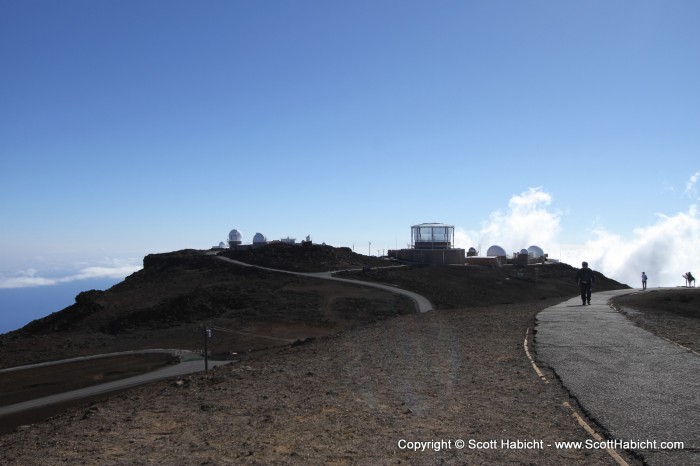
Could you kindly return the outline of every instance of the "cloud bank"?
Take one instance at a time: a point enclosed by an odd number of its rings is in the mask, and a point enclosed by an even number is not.
[[[602,227],[595,228],[590,233],[593,239],[581,244],[562,244],[558,236],[566,229],[563,225],[564,215],[561,211],[553,208],[553,196],[540,188],[530,188],[525,192],[511,197],[507,210],[493,212],[477,232],[457,228],[455,232],[455,245],[463,248],[476,247],[484,255],[488,247],[495,244],[500,245],[510,254],[534,244],[540,246],[553,258],[559,257],[561,249],[565,253],[562,260],[578,268],[583,260],[589,262],[592,268],[616,280],[634,287],[640,287],[642,270],[648,275],[650,287],[672,287],[684,284],[683,274],[689,270],[697,276],[700,272],[698,261],[700,254],[700,219],[698,205],[692,204],[686,210],[673,215],[657,214],[657,221],[653,225],[641,226],[625,233],[613,233]],[[700,171],[690,177],[685,187],[685,195],[697,200],[696,184],[700,179]]]
[[[634,229],[631,236],[627,237],[599,228],[593,231],[595,239],[588,241],[577,255],[574,265],[578,264],[583,260],[587,260],[592,267],[617,280],[634,287],[641,286],[641,272],[644,271],[649,277],[648,287],[684,285],[683,273],[690,271],[697,276],[698,257],[700,257],[700,220],[697,206],[691,205],[686,212],[680,212],[672,216],[657,214],[658,220],[654,225]]]
[[[539,246],[546,251],[550,250],[557,244],[556,238],[561,229],[560,225],[562,213],[551,208],[552,196],[540,188],[531,188],[518,195],[513,195],[509,201],[508,210],[492,212],[487,221],[483,222],[479,231],[469,231],[461,229],[455,229],[455,245],[464,248],[474,247],[485,255],[487,249],[494,244],[502,247],[510,254],[533,245]]]
[[[13,276],[0,276],[0,289],[19,288],[50,286],[77,281],[83,280],[107,278],[118,279],[122,279],[131,274],[141,269],[142,265],[137,265],[119,260],[113,260],[111,264],[107,265],[84,267],[73,273],[51,277],[43,276],[35,269],[28,269],[12,275]]]

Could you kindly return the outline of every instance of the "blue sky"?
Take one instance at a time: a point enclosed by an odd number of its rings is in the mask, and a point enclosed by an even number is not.
[[[232,227],[241,230],[248,243],[257,231],[272,239],[311,236],[313,240],[366,253],[406,245],[412,224],[436,221],[456,225],[460,247],[500,245],[514,251],[535,244],[573,264],[586,257],[594,268],[634,286],[645,268],[652,286],[682,284],[681,273],[698,268],[700,253],[697,180],[700,169],[700,1],[452,1],[438,2],[398,1],[14,1],[0,0],[0,61],[3,65],[0,107],[0,287],[48,285],[93,277],[122,276],[138,268],[144,254],[188,248],[208,248],[224,240]]]

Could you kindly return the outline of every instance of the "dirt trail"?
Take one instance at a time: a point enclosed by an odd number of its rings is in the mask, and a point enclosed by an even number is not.
[[[589,437],[561,404],[569,398],[556,384],[544,384],[534,372],[523,350],[523,339],[538,310],[551,303],[431,312],[391,319],[301,346],[261,354],[229,367],[137,389],[3,437],[0,464],[53,464],[61,462],[80,464],[174,464],[186,458],[189,464],[430,464],[445,462],[451,464],[615,464],[603,450],[559,450],[545,446],[558,440],[583,441]],[[400,448],[401,441],[447,441],[453,447],[415,452]],[[542,441],[544,448],[500,449],[501,440]],[[498,448],[458,449],[453,446],[458,439],[477,442],[498,442]]]

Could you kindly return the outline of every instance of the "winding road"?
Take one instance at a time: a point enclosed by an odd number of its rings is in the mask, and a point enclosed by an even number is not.
[[[0,407],[0,417],[6,415],[59,403],[71,401],[133,387],[166,378],[188,374],[205,370],[204,359],[200,356],[185,350],[168,349],[170,350],[140,350],[74,358],[31,365],[1,369],[0,373],[67,363],[97,358],[142,353],[164,352],[176,354],[182,361],[178,364],[165,367],[151,372],[128,378],[27,401],[6,406]],[[376,288],[405,296],[413,301],[418,311],[422,313],[430,311],[433,307],[429,300],[423,296],[413,292],[389,285],[341,278],[332,275],[336,272],[303,273],[256,266],[220,256],[215,258],[240,266],[253,267],[273,272],[284,273],[349,283],[356,285]],[[209,360],[209,367],[227,364],[234,361],[213,361]]]
[[[356,280],[336,277],[332,275],[340,271],[310,273],[289,271],[285,270],[271,268],[254,265],[238,261],[222,256],[216,256],[217,259],[237,265],[247,267],[251,267],[274,272],[291,274],[296,275],[338,281],[361,286],[366,286],[380,289],[405,296],[411,299],[419,312],[424,313],[433,310],[432,304],[426,297],[408,290],[403,289],[393,286],[379,283],[367,282]],[[359,269],[344,270],[345,271],[355,271]]]
[[[6,415],[59,403],[71,401],[133,387],[166,378],[204,371],[204,359],[197,354],[184,350],[139,350],[75,358],[10,368],[0,370],[0,373],[10,372],[84,360],[133,354],[165,352],[174,354],[180,357],[181,363],[164,367],[154,371],[123,379],[57,394],[0,407],[0,417]],[[234,361],[216,361],[208,360],[208,366],[213,367],[229,363]]]

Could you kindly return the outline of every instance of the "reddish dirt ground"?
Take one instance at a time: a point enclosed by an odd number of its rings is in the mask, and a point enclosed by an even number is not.
[[[427,295],[437,310],[418,316],[408,300],[376,290],[215,264],[213,270],[199,255],[192,264],[189,253],[153,257],[145,271],[111,291],[83,297],[79,306],[34,327],[37,333],[0,336],[0,355],[7,363],[149,346],[200,348],[204,321],[245,332],[214,335],[211,350],[235,358],[232,364],[208,372],[159,382],[53,411],[49,420],[30,417],[18,429],[1,437],[0,464],[407,464],[616,464],[604,450],[561,450],[545,446],[557,440],[586,440],[588,436],[563,403],[576,404],[551,374],[545,373],[550,383],[544,383],[534,371],[522,346],[539,310],[575,295],[574,269],[565,265],[502,269],[431,267],[353,272],[347,276],[399,285]],[[679,321],[648,318],[645,326],[655,332],[666,331],[677,338]],[[633,303],[620,304],[628,314],[651,315],[657,307],[644,305],[646,294]],[[164,304],[186,320],[161,322]],[[501,448],[501,440],[529,441],[525,448]],[[426,451],[406,450],[406,442],[447,442],[426,444]],[[614,289],[622,286],[600,277],[598,289]],[[260,336],[300,340],[294,345]],[[316,260],[326,261],[327,250],[314,252]],[[625,452],[620,452],[631,465],[640,463]],[[689,300],[672,294],[670,303]],[[261,258],[276,266],[274,254]],[[459,439],[467,442],[466,448],[455,448]],[[211,315],[212,309],[224,310],[223,314]],[[344,263],[357,263],[352,255]],[[469,441],[482,443],[470,449]]]
[[[533,326],[536,312],[557,300],[535,303],[437,311],[426,314],[401,316],[367,325],[301,345],[250,353],[235,363],[209,372],[152,384],[71,409],[51,419],[2,436],[1,464],[175,464],[187,457],[187,464],[502,464],[615,464],[604,451],[540,449],[430,449],[419,453],[400,448],[399,441],[458,441],[488,442],[512,439],[552,442],[556,440],[585,440],[587,436],[562,403],[575,403],[557,383],[544,384],[534,372],[522,348],[527,329]]]

